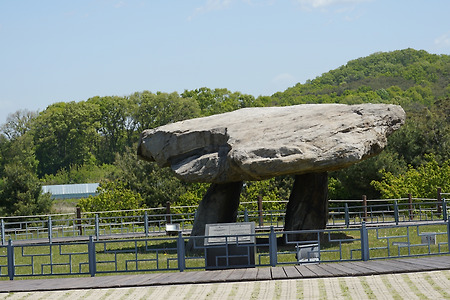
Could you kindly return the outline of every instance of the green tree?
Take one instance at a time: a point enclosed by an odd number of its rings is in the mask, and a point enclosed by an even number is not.
[[[398,153],[407,163],[416,167],[423,163],[425,155],[433,154],[438,162],[442,162],[446,160],[450,159],[450,98],[445,98],[436,101],[433,106],[429,108],[420,103],[410,104],[406,106],[407,118],[405,125],[391,136],[389,140],[388,146],[391,151]]]
[[[19,110],[14,113],[8,115],[6,123],[1,126],[1,131],[8,139],[13,140],[23,135],[31,129],[33,122],[36,118],[39,113],[31,111],[25,110]]]
[[[181,96],[187,99],[194,99],[198,104],[201,110],[201,114],[204,116],[233,111],[241,108],[248,107],[259,106],[254,97],[250,95],[241,94],[240,92],[231,92],[226,89],[214,89],[214,90],[204,87],[203,88],[187,91],[189,90],[184,91]],[[260,101],[264,101],[263,97]]]
[[[450,191],[450,160],[445,161],[442,165],[439,165],[434,156],[427,156],[427,162],[416,168],[409,166],[409,169],[404,173],[397,175],[395,175],[385,170],[381,170],[382,180],[378,181],[375,180],[370,183],[378,190],[379,190],[383,198],[390,199],[396,199],[406,197],[410,192],[413,197],[426,198],[436,198],[436,192],[438,187],[442,188],[445,191]]]
[[[137,109],[137,105],[135,102],[124,97],[115,97],[95,97],[88,100],[87,102],[97,105],[99,109],[99,126],[98,130],[100,134],[100,140],[96,157],[99,163],[105,163],[110,164],[114,162],[115,156],[118,153],[122,153],[126,146],[130,146],[137,141],[137,135],[134,133],[137,125],[133,117],[135,114]]]
[[[35,173],[37,172],[38,162],[35,155],[33,137],[28,133],[17,137],[13,140],[9,140],[5,138],[0,138],[0,157],[3,157],[0,160],[0,173],[1,175],[5,165],[13,163],[19,163],[31,172]]]
[[[246,207],[248,211],[249,210],[257,210],[259,198],[261,198],[263,202],[263,210],[283,210],[285,207],[285,203],[281,202],[288,199],[281,197],[279,189],[277,185],[277,180],[273,178],[266,180],[246,182],[243,190],[241,194],[241,204],[239,209],[243,211]],[[242,202],[250,202],[246,204],[242,204]]]
[[[383,151],[383,152],[376,156],[341,170],[340,171],[330,172],[330,177],[334,178],[328,183],[332,188],[329,195],[330,199],[361,199],[362,195],[366,195],[370,199],[375,199],[380,197],[380,192],[369,184],[374,180],[381,180],[382,176],[378,170],[384,169],[388,170],[393,174],[399,174],[406,170],[406,164],[397,154],[386,150]]]
[[[49,194],[42,194],[42,187],[39,180],[35,174],[21,163],[14,162],[6,165],[0,182],[0,210],[2,215],[32,215],[49,213],[52,205],[52,201]]]
[[[189,184],[182,182],[174,176],[169,168],[159,168],[156,164],[138,159],[134,150],[137,147],[129,148],[121,155],[117,155],[115,163],[116,169],[111,175],[110,179],[119,180],[125,183],[127,188],[139,193],[143,197],[144,201],[148,207],[158,207],[165,206],[167,202],[175,203],[179,199],[181,195],[185,193]]]
[[[34,123],[32,131],[34,139],[36,156],[39,162],[38,174],[42,176],[45,174],[54,174],[62,168],[68,169],[72,165],[81,165],[93,159],[95,160],[94,154],[99,138],[98,132],[99,125],[98,121],[99,117],[99,111],[98,106],[84,102],[73,102],[65,103],[61,102],[49,106],[46,110],[41,113]]]
[[[186,186],[186,191],[179,196],[177,200],[173,203],[173,207],[172,212],[176,214],[195,213],[196,210],[200,202],[203,198],[207,191],[210,185],[206,183],[194,183]],[[190,206],[188,207],[180,207],[182,206]]]
[[[135,215],[135,212],[123,212],[117,213],[112,211],[134,210],[144,208],[146,207],[140,194],[126,188],[125,184],[119,181],[109,182],[101,184],[98,189],[99,194],[95,196],[89,196],[88,198],[80,199],[77,205],[84,212],[96,212],[111,211],[111,213],[106,214],[102,214],[102,216],[128,215]]]
[[[101,182],[116,170],[116,166],[108,164],[98,165],[92,163],[88,163],[80,166],[75,165],[71,165],[68,169],[61,169],[55,174],[47,174],[40,179],[46,185],[70,184],[91,183],[96,183]]]
[[[140,93],[136,93],[129,98],[138,103],[137,111],[135,117],[138,132],[141,132],[146,129],[150,129],[170,123],[193,118],[198,117],[200,112],[198,105],[195,101],[189,98],[181,98],[176,92],[171,94],[165,93],[160,93],[154,94],[147,91]]]
[[[0,136],[0,174],[2,174],[6,164],[19,163],[32,172],[36,172],[37,170],[38,162],[35,156],[33,138],[30,132],[31,127],[36,118],[37,114],[38,113],[22,110],[9,115],[6,122],[1,128],[2,133]]]

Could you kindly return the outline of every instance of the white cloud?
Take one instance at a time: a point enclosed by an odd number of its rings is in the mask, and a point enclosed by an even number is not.
[[[192,20],[196,16],[201,14],[205,14],[210,12],[224,10],[229,9],[233,3],[238,2],[242,2],[247,5],[255,7],[260,6],[270,6],[274,4],[277,0],[206,0],[205,4],[199,7],[197,7],[192,15],[188,17],[188,20]]]
[[[446,33],[436,38],[434,42],[436,43],[434,44],[440,48],[443,48],[450,47],[450,33]]]
[[[334,5],[345,4],[357,4],[362,2],[366,2],[369,0],[293,0],[298,3],[302,6],[302,7],[311,9],[312,8],[322,8]]]
[[[252,6],[263,5],[272,5],[277,1],[275,0],[241,0],[245,3]]]
[[[114,5],[115,8],[120,8],[126,5],[123,1],[120,1],[115,4]]]
[[[187,19],[191,20],[194,16],[201,14],[207,13],[213,11],[223,10],[229,8],[233,0],[207,0],[205,4],[195,9],[194,14]]]
[[[278,0],[207,0],[203,5],[196,8],[191,16],[187,17],[189,21],[198,15],[204,14],[215,11],[219,11],[223,10],[230,9],[233,3],[242,2],[250,6],[270,6],[275,4]],[[365,2],[375,1],[373,0],[290,0],[294,3],[299,4],[302,8],[310,10],[311,9],[324,9],[327,7],[337,5],[353,5]],[[337,12],[341,13],[349,9],[348,7],[341,7]]]

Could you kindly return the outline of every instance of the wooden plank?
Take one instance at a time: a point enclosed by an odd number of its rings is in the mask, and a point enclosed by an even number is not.
[[[265,267],[263,268],[258,268],[257,279],[260,280],[270,280],[272,278],[271,275],[271,268],[269,267]]]
[[[92,288],[103,288],[114,287],[118,287],[120,286],[120,282],[125,279],[129,277],[127,276],[96,276],[98,277],[91,278]]]
[[[429,257],[430,261],[434,261],[443,265],[450,267],[450,256],[446,255],[447,256],[443,256]]]
[[[382,274],[386,273],[386,268],[382,266],[381,266],[375,261],[355,261],[351,263],[357,266],[364,267],[373,271],[373,274]]]
[[[397,266],[394,264],[390,263],[384,264],[382,263],[378,260],[372,260],[370,264],[372,267],[372,264],[376,264],[378,268],[377,272],[380,274],[397,273],[398,271],[398,266]]]
[[[168,283],[167,279],[172,275],[169,273],[160,273],[160,276],[149,278],[147,281],[143,282],[143,285],[164,285],[168,284]],[[193,273],[197,273],[195,272],[190,272]]]
[[[273,279],[286,279],[287,277],[286,273],[284,271],[283,267],[271,267],[272,280]]]
[[[165,284],[169,284],[167,285],[174,284],[182,284],[191,280],[193,275],[201,273],[203,273],[199,271],[195,271],[197,272],[178,272],[170,273],[171,275],[165,278]]]
[[[147,282],[153,278],[157,277],[160,274],[156,273],[150,273],[152,274],[138,275],[131,275],[127,277],[129,278],[124,278],[124,280],[119,283],[119,286],[124,287],[140,286],[144,284],[143,283]]]
[[[98,277],[84,277],[82,278],[75,278],[78,280],[74,280],[70,282],[66,282],[65,286],[67,289],[70,288],[81,288],[79,289],[86,288],[90,288],[93,286],[97,286],[96,281]]]
[[[258,270],[257,268],[246,268],[245,271],[244,276],[243,274],[242,280],[248,280],[246,281],[256,280],[257,276]]]
[[[31,285],[27,288],[31,288],[35,290],[58,290],[65,289],[72,286],[77,283],[81,286],[85,286],[87,282],[85,278],[75,278],[78,279],[83,279],[81,280],[72,280],[72,278],[63,278],[59,280],[55,279],[51,278],[53,279],[46,279],[40,280],[37,282],[33,282],[36,280],[25,280]]]
[[[355,269],[351,268],[347,267],[349,266],[342,265],[342,263],[334,263],[333,262],[332,267],[342,272],[343,274],[344,275],[349,276],[353,276],[358,274],[358,273]]]
[[[405,262],[403,262],[400,260],[380,260],[378,261],[379,265],[389,267],[391,268],[390,272],[395,273],[407,272],[412,271],[424,271],[428,269],[423,266],[420,266]]]
[[[445,265],[443,262],[426,260],[420,259],[405,259],[405,263],[406,262],[413,264],[422,266],[431,270],[445,270],[449,268],[449,265]]]
[[[207,273],[211,273],[210,277],[212,278],[217,282],[226,282],[229,276],[232,274],[233,270],[231,269],[227,269],[225,270],[220,270],[210,271]]]
[[[371,270],[364,266],[360,266],[355,264],[352,262],[342,262],[341,265],[350,269],[352,269],[356,271],[355,275],[368,275],[373,274],[373,270]]]
[[[243,269],[231,269],[233,270],[227,279],[227,281],[240,281],[245,273],[245,270]]]
[[[327,272],[331,274],[331,276],[335,277],[340,276],[345,276],[349,274],[345,272],[336,268],[334,268],[334,264],[319,264],[318,266],[323,269]]]
[[[0,291],[3,292],[24,292],[36,289],[36,290],[47,290],[51,285],[48,284],[49,279],[40,279],[36,280],[17,280],[11,281],[9,280],[1,281]],[[44,289],[39,288],[44,287]]]
[[[140,278],[140,282],[147,283],[152,280],[159,280],[157,279],[161,277],[166,275],[164,274],[169,274],[167,273],[151,273],[147,274],[144,275],[147,275]]]
[[[330,277],[332,274],[324,269],[319,266],[321,265],[317,264],[305,264],[304,266],[314,273],[319,277]]]
[[[310,269],[305,267],[305,265],[297,265],[299,266],[295,266],[295,267],[304,278],[314,278],[318,277],[316,273],[312,272]]]
[[[403,265],[404,270],[407,271],[424,271],[431,270],[434,268],[429,266],[423,265],[415,264],[411,261],[408,261],[404,259],[395,259],[391,261],[397,265]],[[388,260],[385,262],[389,262],[392,260]]]
[[[426,257],[422,257],[413,259],[415,260],[429,264],[434,266],[438,266],[441,268],[446,268],[444,269],[450,268],[450,256],[430,256]]]
[[[258,270],[257,268],[242,268],[238,269],[232,269],[222,270],[222,273],[219,275],[221,279],[221,282],[242,281],[256,280],[257,276]],[[208,276],[209,278],[213,278],[214,277]]]
[[[209,271],[195,271],[197,272],[193,272],[183,273],[187,276],[186,277],[185,283],[207,283],[211,282],[211,276],[209,275]]]
[[[287,278],[294,279],[301,278],[303,277],[295,266],[287,266],[283,267],[286,274]]]

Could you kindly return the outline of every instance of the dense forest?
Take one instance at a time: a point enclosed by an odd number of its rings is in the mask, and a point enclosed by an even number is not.
[[[106,190],[114,190],[114,186],[139,200],[133,204],[157,208],[168,201],[178,204],[196,204],[207,187],[202,184],[187,184],[176,179],[168,169],[161,169],[154,164],[138,160],[135,152],[140,133],[143,130],[186,119],[226,112],[246,107],[269,106],[283,106],[307,103],[391,103],[401,105],[407,113],[407,121],[401,129],[389,137],[388,147],[379,155],[343,170],[330,173],[329,194],[330,199],[360,199],[363,194],[371,198],[406,197],[405,193],[411,192],[417,197],[433,197],[437,185],[450,192],[450,56],[430,54],[425,51],[407,49],[384,53],[378,53],[351,61],[314,79],[269,96],[256,97],[223,89],[203,88],[185,91],[181,94],[145,91],[126,96],[93,97],[84,101],[54,103],[41,112],[22,110],[10,115],[0,131],[0,215],[23,215],[50,212],[52,203],[48,195],[41,195],[41,186],[45,184],[58,184],[102,182]],[[292,178],[286,176],[265,181],[246,183],[242,196],[244,201],[254,201],[257,196],[273,200],[288,199]]]

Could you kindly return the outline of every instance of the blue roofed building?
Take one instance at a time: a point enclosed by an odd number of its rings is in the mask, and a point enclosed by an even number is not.
[[[100,183],[88,183],[86,184],[78,184],[56,185],[48,185],[42,186],[43,193],[50,193],[52,199],[75,199],[86,198],[90,196],[94,196],[98,194],[97,189]]]

